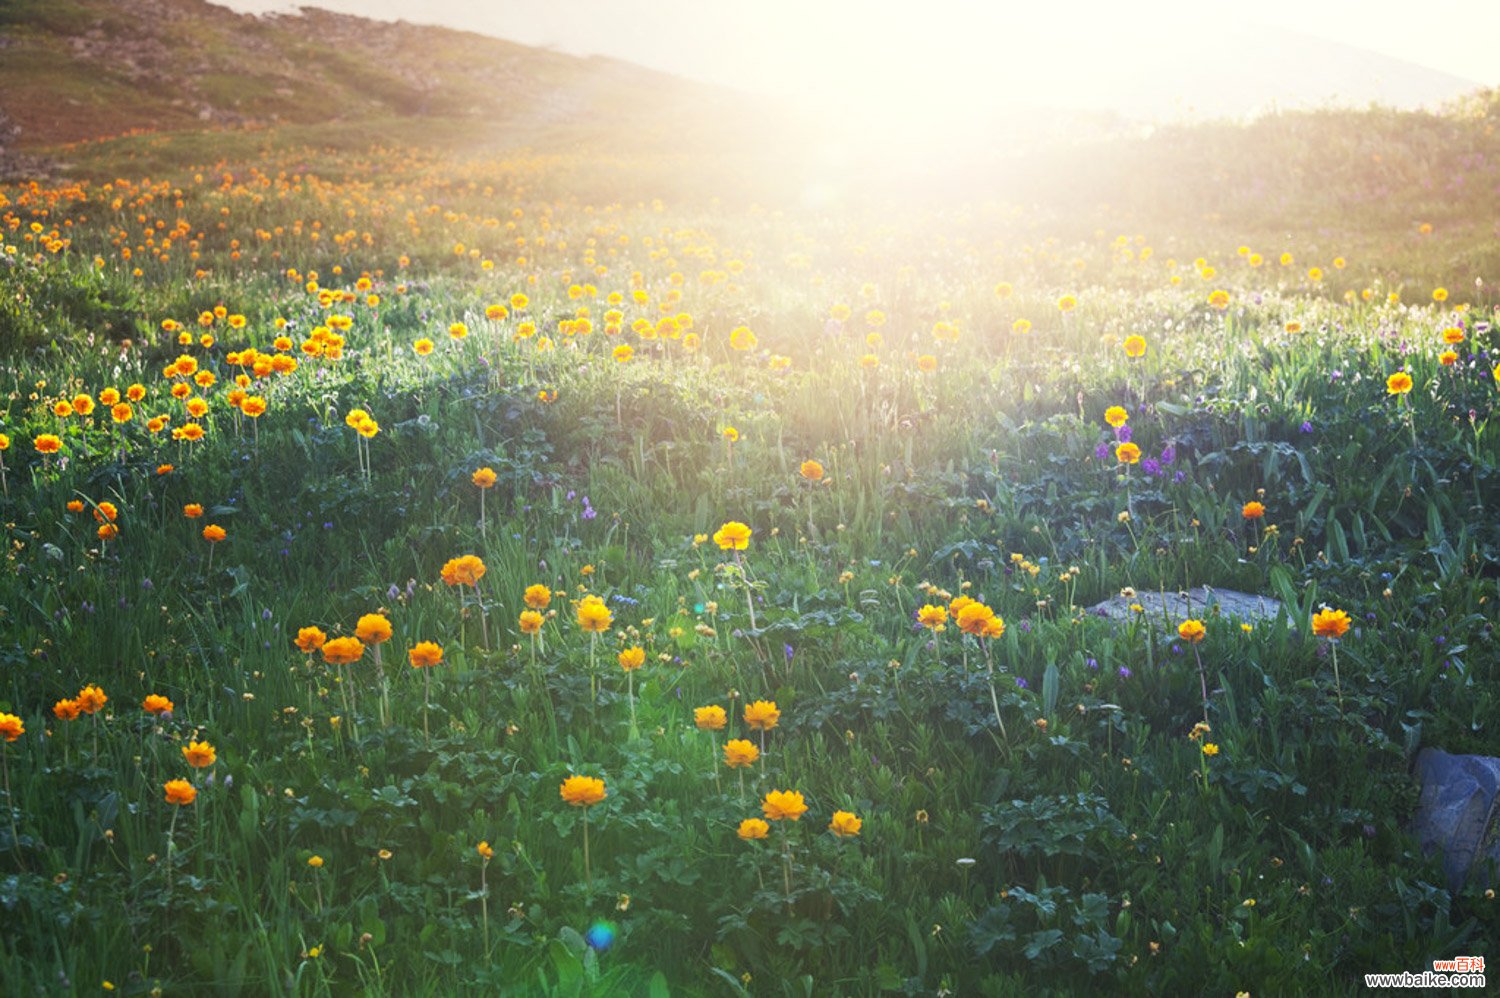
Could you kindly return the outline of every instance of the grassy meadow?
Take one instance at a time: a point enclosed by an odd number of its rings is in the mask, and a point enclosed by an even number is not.
[[[0,577],[1,993],[40,994],[929,995],[1355,993],[1365,971],[1420,971],[1434,958],[1486,953],[1500,910],[1480,881],[1454,891],[1409,834],[1416,749],[1496,754],[1500,501],[1493,234],[1483,231],[1494,161],[1464,162],[1470,183],[1399,206],[1405,181],[1340,179],[1340,208],[1273,233],[1248,221],[1262,200],[1237,187],[1237,213],[1142,222],[1138,211],[915,198],[811,210],[795,198],[713,196],[715,168],[689,153],[456,152],[463,130],[439,124],[441,139],[380,142],[357,127],[136,136],[68,149],[73,178],[0,185],[0,423],[7,570]],[[1087,609],[1105,599],[1209,585],[1281,600],[1275,619],[1104,617]],[[1339,149],[1360,146],[1369,118],[1304,123]],[[1157,163],[1141,152],[1140,185],[1159,186]],[[1483,120],[1464,125],[1478,149],[1494,142]]]

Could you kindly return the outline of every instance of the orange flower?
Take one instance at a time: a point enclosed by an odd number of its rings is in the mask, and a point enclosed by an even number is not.
[[[1312,619],[1312,630],[1314,635],[1318,637],[1333,639],[1341,638],[1349,629],[1351,620],[1347,613],[1341,610],[1335,610],[1326,608],[1319,611]]]
[[[201,517],[204,512],[203,505],[196,503],[184,504],[183,513],[185,517],[192,519]]]
[[[481,841],[476,847],[476,852],[484,863],[490,862],[494,855],[494,851],[487,841]]]
[[[246,416],[252,418],[257,418],[265,412],[267,408],[267,403],[264,398],[257,396],[247,396],[240,404],[240,410]]]
[[[574,775],[568,777],[560,786],[560,797],[572,806],[588,807],[598,803],[607,796],[603,779]]]
[[[114,404],[111,408],[111,417],[114,422],[118,424],[128,423],[133,417],[133,409],[130,404],[121,402]]]
[[[93,515],[96,522],[114,522],[118,517],[118,509],[114,504],[108,501],[101,501],[95,508]]]
[[[45,454],[50,454],[57,453],[61,448],[61,440],[58,436],[51,434],[41,434],[34,438],[34,446],[38,453]]]
[[[858,836],[862,825],[862,820],[853,813],[843,810],[834,812],[829,828],[837,837],[853,837]]]
[[[536,610],[546,609],[549,605],[552,597],[550,587],[540,584],[534,584],[527,587],[523,595],[523,599],[527,607]]]
[[[214,765],[217,760],[215,748],[206,741],[190,741],[189,745],[182,749],[182,753],[188,764],[194,768],[204,768]]]
[[[1140,447],[1131,441],[1117,445],[1116,452],[1117,461],[1122,464],[1133,465],[1139,462],[1141,455]]]
[[[327,663],[334,665],[350,664],[359,661],[363,656],[365,648],[358,638],[352,637],[341,637],[327,640],[321,647],[322,656]]]
[[[153,694],[147,696],[143,702],[143,708],[146,712],[157,715],[174,712],[174,705],[172,701],[164,696]]]
[[[543,615],[533,610],[526,610],[520,614],[518,624],[520,631],[525,634],[534,635],[540,632],[544,622]]]
[[[1259,519],[1264,517],[1265,511],[1265,506],[1261,503],[1257,501],[1251,501],[1244,504],[1242,508],[1242,517],[1247,520]]]
[[[81,714],[81,707],[78,701],[73,699],[60,699],[54,705],[53,710],[54,716],[63,721],[70,721],[75,719]]]
[[[746,706],[743,717],[746,724],[753,730],[772,730],[778,725],[780,712],[774,701],[758,700]]]
[[[227,536],[227,532],[221,527],[215,524],[211,524],[204,527],[202,533],[203,538],[211,543],[217,543],[223,541]]]
[[[1202,620],[1188,619],[1181,623],[1178,628],[1180,638],[1192,644],[1200,643],[1206,637],[1206,628]]]
[[[707,730],[716,731],[721,730],[726,726],[727,716],[724,708],[716,705],[696,708],[694,712],[695,725],[701,730]]]
[[[618,664],[626,672],[634,671],[643,666],[645,659],[644,649],[638,646],[633,646],[620,652],[617,657]]]
[[[420,642],[409,651],[409,660],[412,668],[432,668],[439,664],[443,657],[443,649],[433,641]]]
[[[602,633],[608,630],[612,623],[612,613],[598,596],[587,596],[579,604],[577,610],[577,621],[582,630],[589,633]]]
[[[723,550],[746,550],[753,530],[746,525],[737,521],[729,521],[722,525],[720,529],[714,533],[713,540]]]
[[[448,586],[465,585],[477,587],[478,582],[488,570],[482,560],[476,555],[464,555],[457,558],[451,559],[442,567],[440,574],[442,579]]]
[[[807,480],[812,481],[820,481],[824,476],[824,467],[817,460],[807,460],[802,463],[799,470],[802,477]]]
[[[739,768],[751,766],[759,757],[759,750],[751,741],[740,739],[732,739],[726,742],[723,751],[725,765],[730,768]]]
[[[392,637],[392,625],[386,617],[376,612],[359,617],[354,634],[358,640],[368,645],[377,645],[386,641]]]
[[[86,714],[92,715],[102,708],[109,699],[99,686],[91,684],[82,689],[76,697],[76,701],[80,710]]]
[[[946,607],[931,605],[924,605],[917,611],[917,621],[923,627],[938,633],[945,629],[948,613]]]
[[[497,473],[491,468],[485,467],[479,469],[474,472],[471,479],[473,484],[482,489],[487,489],[491,488],[496,484],[497,478]]]
[[[25,731],[23,720],[19,716],[7,713],[0,712],[0,736],[7,742],[15,742]]]
[[[991,608],[982,603],[972,601],[962,607],[955,617],[955,622],[962,632],[978,637],[983,637],[994,628],[992,623],[998,619]],[[1003,635],[1003,620],[1000,624],[1000,630]]]
[[[326,634],[319,628],[315,626],[299,628],[295,643],[300,650],[309,655],[323,647],[327,640]]]
[[[97,532],[98,538],[102,541],[108,541],[116,539],[119,534],[119,528],[115,525],[111,523],[105,523],[98,527]]]
[[[1403,371],[1392,374],[1387,380],[1387,389],[1389,395],[1403,395],[1410,392],[1413,387],[1413,380],[1408,373]]]
[[[193,805],[197,795],[197,790],[190,782],[184,779],[175,779],[164,783],[165,799],[168,803],[179,806]]]
[[[66,505],[67,511],[74,513],[79,513],[83,511],[86,505],[80,500],[71,500]]]
[[[738,825],[737,834],[740,839],[747,841],[765,839],[769,832],[769,826],[766,821],[756,818],[746,818]]]
[[[796,791],[785,791],[771,790],[765,796],[762,803],[763,813],[767,819],[773,821],[788,820],[797,821],[808,809],[802,794]]]

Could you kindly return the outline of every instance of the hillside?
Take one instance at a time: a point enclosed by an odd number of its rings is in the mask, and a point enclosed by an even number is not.
[[[347,122],[403,117],[474,119],[489,127],[565,125],[577,121],[607,121],[637,115],[648,106],[655,116],[711,114],[733,98],[729,93],[614,60],[571,56],[450,29],[376,21],[319,10],[264,17],[240,14],[203,0],[9,0],[0,6],[0,145],[31,149],[136,132],[254,124]]]

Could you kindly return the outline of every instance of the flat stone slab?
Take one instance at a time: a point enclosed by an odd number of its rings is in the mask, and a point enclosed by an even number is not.
[[[1160,622],[1164,616],[1174,624],[1188,618],[1204,618],[1216,615],[1249,623],[1275,619],[1281,611],[1282,603],[1271,597],[1225,589],[1199,587],[1191,590],[1176,592],[1138,591],[1133,597],[1117,596],[1091,607],[1089,613],[1119,621],[1133,620],[1137,615],[1131,608],[1134,603],[1144,608],[1146,619]]]
[[[1492,884],[1494,869],[1500,869],[1500,806],[1496,799],[1500,786],[1500,758],[1474,755],[1451,755],[1435,748],[1424,748],[1417,756],[1416,773],[1422,787],[1412,828],[1425,853],[1442,852],[1444,870],[1450,890],[1459,890],[1472,874],[1482,887]]]

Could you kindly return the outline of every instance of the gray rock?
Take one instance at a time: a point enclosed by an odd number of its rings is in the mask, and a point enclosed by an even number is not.
[[[1249,623],[1275,619],[1281,611],[1281,602],[1273,598],[1226,589],[1200,587],[1187,591],[1162,593],[1155,591],[1138,591],[1132,596],[1120,595],[1090,607],[1090,613],[1116,620],[1131,620],[1137,615],[1130,607],[1136,603],[1143,607],[1148,621],[1162,622],[1165,617],[1174,627],[1184,619],[1221,616]]]
[[[1453,755],[1428,747],[1417,755],[1416,766],[1421,792],[1412,828],[1426,854],[1442,849],[1443,866],[1450,890],[1459,890],[1472,874],[1482,888],[1491,885],[1494,871],[1500,868],[1500,810],[1496,799],[1500,786],[1500,758],[1474,755]]]

